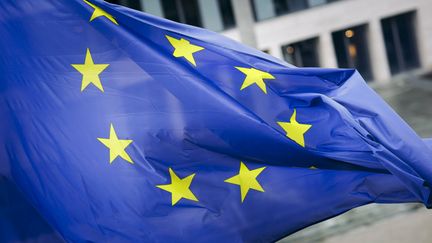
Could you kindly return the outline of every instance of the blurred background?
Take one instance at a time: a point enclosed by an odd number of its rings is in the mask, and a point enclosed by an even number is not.
[[[209,29],[253,47],[300,67],[356,68],[376,91],[423,137],[432,137],[432,0],[116,0],[109,0],[109,2],[119,4],[175,21]],[[342,215],[302,230],[279,242],[322,242],[331,243],[354,242],[407,242],[432,243],[432,230],[429,229],[432,224],[432,214],[419,204],[405,204],[401,205],[370,205],[352,210]]]

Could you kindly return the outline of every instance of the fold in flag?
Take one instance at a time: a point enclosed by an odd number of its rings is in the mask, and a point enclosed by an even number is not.
[[[68,242],[263,242],[274,241],[310,225],[367,203],[389,203],[420,202],[431,207],[432,149],[429,142],[424,141],[375,93],[369,88],[356,70],[298,68],[209,31],[176,23],[98,0],[42,1],[0,1],[0,175],[19,191],[40,218],[44,220]],[[30,219],[11,224],[1,232],[4,239],[29,239],[38,235]],[[9,201],[0,205],[4,207],[16,203]]]

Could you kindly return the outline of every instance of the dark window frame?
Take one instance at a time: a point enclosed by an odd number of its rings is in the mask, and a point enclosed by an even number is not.
[[[318,35],[310,38],[287,44],[281,46],[282,51],[284,60],[293,65],[300,67],[320,67],[319,50],[319,40],[320,42]],[[288,48],[292,48],[292,53],[288,53],[287,50]]]
[[[258,19],[258,17],[257,10],[255,5],[254,0],[250,0],[250,3],[252,7],[255,22],[259,22],[275,18],[289,14],[297,12],[304,11],[314,8],[325,6],[337,2],[344,1],[342,0],[326,0],[326,3],[321,4],[312,6],[309,4],[308,0],[301,0],[305,2],[306,7],[304,8],[298,9],[294,9],[290,11],[289,10],[289,6],[288,2],[291,0],[273,0],[275,9],[276,7],[275,1],[283,1],[287,2],[285,4],[288,11],[283,11],[279,10],[279,14],[277,9],[276,8],[275,10],[275,16],[270,17],[262,19]],[[300,0],[296,0],[294,1],[298,1]]]
[[[332,37],[332,41],[334,48],[336,58],[339,68],[356,68],[367,82],[373,80],[373,72],[371,63],[371,59],[369,43],[369,23],[363,23],[357,25],[338,30],[331,33]],[[354,57],[350,52],[352,47],[356,53]]]

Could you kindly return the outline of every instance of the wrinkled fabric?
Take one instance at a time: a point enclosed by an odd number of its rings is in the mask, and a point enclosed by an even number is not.
[[[367,85],[357,71],[342,69],[296,68],[270,56],[209,31],[177,23],[97,0],[91,2],[116,18],[118,25],[103,16],[90,20],[94,9],[82,0],[60,1],[52,0],[36,1],[0,1],[0,174],[22,197],[35,211],[27,216],[46,222],[39,230],[49,232],[50,226],[68,242],[265,242],[274,241],[310,225],[367,203],[393,203],[420,202],[431,207],[430,186],[432,179],[432,152],[430,140],[423,140]],[[82,76],[71,64],[83,64],[87,48],[91,51],[94,63],[110,65],[99,76],[104,89],[103,93],[91,84],[81,92]],[[250,190],[242,203],[239,186],[223,182],[239,172],[240,161],[250,169],[266,167],[257,179],[264,191]],[[170,183],[169,167],[182,179],[195,173],[190,189],[199,201],[183,199],[173,206],[170,193],[155,186]],[[118,137],[134,141],[126,149],[134,164],[118,158],[110,163],[109,150],[97,139],[108,136],[110,124],[114,124]],[[183,38],[205,49],[193,54],[197,66],[191,65],[186,59],[173,56],[173,48],[165,37]],[[298,121],[312,126],[304,135],[305,147],[288,138],[278,122],[289,122],[295,109]],[[255,68],[272,74],[275,79],[265,80],[266,94],[256,84],[240,90],[246,76],[234,67]],[[0,233],[19,235],[31,222],[25,220],[10,224],[10,217],[2,217],[2,225],[13,225]],[[7,209],[11,204],[0,204]]]

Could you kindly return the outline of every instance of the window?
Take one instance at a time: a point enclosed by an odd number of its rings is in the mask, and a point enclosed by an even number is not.
[[[341,68],[356,68],[364,78],[367,81],[372,79],[372,71],[371,71],[369,54],[367,32],[367,25],[361,25],[334,32],[332,33],[333,41],[335,49],[338,65]]]
[[[273,0],[274,7],[275,9],[276,15],[281,15],[287,13],[305,9],[308,8],[308,4],[307,0]]]
[[[200,14],[197,0],[161,0],[163,10],[165,18],[178,22],[184,23],[200,27],[202,26]]]
[[[416,35],[414,19],[415,21],[415,12],[411,12],[409,13],[401,14],[396,16],[384,19],[381,21],[382,27],[386,48],[387,56],[392,74],[398,73],[418,67],[420,64],[418,55]]]
[[[282,46],[282,50],[285,61],[299,67],[318,67],[319,63],[317,49],[318,38],[314,38],[306,40]]]
[[[141,7],[140,1],[134,0],[105,0],[108,2],[112,3],[126,6],[130,8],[132,8],[138,10],[142,10],[142,5]]]
[[[226,29],[231,28],[235,26],[235,22],[231,0],[218,0],[218,3],[222,19],[224,29]]]
[[[259,21],[277,16],[294,12],[326,4],[333,2],[339,1],[341,0],[251,0],[256,20]]]
[[[107,2],[116,4],[120,4],[120,0],[106,0]]]
[[[144,11],[154,15],[159,16],[178,22],[210,29],[215,31],[219,31],[230,28],[235,27],[235,20],[231,0],[105,0],[111,3],[120,4],[132,8]]]

